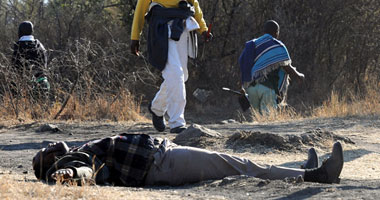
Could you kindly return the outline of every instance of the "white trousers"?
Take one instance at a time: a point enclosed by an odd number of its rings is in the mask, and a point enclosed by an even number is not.
[[[151,110],[158,116],[163,116],[166,112],[169,117],[168,123],[170,128],[173,128],[185,125],[184,113],[186,102],[186,94],[185,83],[188,78],[188,71],[187,67],[188,57],[188,41],[189,31],[185,30],[182,34],[179,41],[175,41],[169,38],[168,51],[168,59],[165,68],[162,72],[162,76],[164,80],[160,87],[160,90],[156,93],[155,97],[152,102]]]

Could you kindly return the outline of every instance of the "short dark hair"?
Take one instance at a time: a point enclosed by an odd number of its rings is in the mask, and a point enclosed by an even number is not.
[[[46,180],[46,173],[50,166],[45,166],[44,163],[45,156],[41,149],[33,158],[32,164],[34,172],[34,173],[37,179]]]
[[[264,33],[267,33],[273,35],[277,33],[280,29],[280,27],[278,23],[276,21],[272,20],[269,20],[265,22],[264,27]]]

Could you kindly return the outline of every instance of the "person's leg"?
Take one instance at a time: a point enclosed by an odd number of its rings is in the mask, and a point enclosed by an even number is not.
[[[187,42],[188,32],[185,31],[181,36],[179,41],[169,40],[168,62],[163,72],[163,76],[167,84],[167,113],[169,117],[169,125],[171,129],[182,126],[186,124],[184,117],[184,113],[186,102],[186,95],[185,82],[188,76],[187,67]]]
[[[151,104],[151,111],[158,116],[164,116],[165,112],[166,114],[167,106],[167,87],[168,81],[164,80],[161,85],[160,88],[160,89],[156,94]]]
[[[262,98],[260,102],[260,108],[261,114],[265,114],[269,112],[270,110],[270,108],[276,109],[277,107],[277,98],[276,94],[274,90],[267,87],[263,85],[259,84],[258,85],[258,86],[260,93],[262,96]]]
[[[313,147],[308,150],[308,158],[306,162],[302,165],[301,166],[302,169],[311,169],[318,168],[319,166],[319,158],[317,153],[315,149]]]
[[[341,172],[343,168],[344,161],[343,154],[343,148],[340,142],[336,142],[333,146],[331,156],[322,163],[321,167],[312,169],[306,169],[305,171],[304,180],[308,182],[330,183],[337,183],[341,182],[339,177]]]
[[[246,89],[246,93],[247,91],[249,101],[253,109],[259,112],[260,110],[260,102],[261,96],[259,95],[257,85],[255,86],[250,86],[247,88]]]
[[[303,176],[305,170],[301,169],[295,169],[272,166],[262,166],[254,163],[247,159],[237,157],[221,153],[208,151],[203,149],[179,146],[180,147],[168,148],[166,151],[157,153],[155,157],[155,161],[148,173],[146,184],[150,185],[159,184],[178,185],[197,182],[204,180],[221,179],[228,176],[237,175],[246,175],[266,179],[282,179],[286,177],[296,177],[300,175]]]
[[[168,60],[164,70],[162,71],[162,75],[164,80],[160,88],[152,102],[151,110],[158,116],[163,116],[167,112],[169,116],[169,125],[171,128],[183,125],[185,125],[185,122],[183,118],[183,113],[186,102],[186,96],[184,82],[188,79],[187,62],[187,55],[184,54],[188,51],[183,50],[184,42],[186,42],[185,37],[181,36],[180,40],[176,41],[169,39],[168,54]]]

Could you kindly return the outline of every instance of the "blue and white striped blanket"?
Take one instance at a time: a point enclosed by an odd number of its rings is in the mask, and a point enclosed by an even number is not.
[[[240,57],[239,60],[242,76],[242,81],[250,83],[255,82],[261,82],[265,79],[267,74],[279,68],[279,75],[280,79],[278,88],[280,92],[286,90],[288,83],[289,85],[288,76],[284,70],[280,68],[281,66],[290,65],[291,61],[289,54],[284,44],[280,41],[274,38],[270,34],[266,34],[258,38],[247,42],[245,48]]]

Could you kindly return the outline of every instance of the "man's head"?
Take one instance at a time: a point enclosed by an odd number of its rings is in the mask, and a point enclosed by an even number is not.
[[[276,21],[272,20],[269,20],[265,22],[264,27],[264,33],[270,34],[271,35],[275,38],[278,38],[279,37],[280,27]]]
[[[47,171],[55,162],[57,157],[59,157],[65,155],[68,151],[69,153],[69,148],[65,142],[58,142],[54,143],[50,143],[46,148],[42,148],[34,157],[32,163],[33,169],[36,177],[39,179],[45,180],[45,175]]]
[[[23,37],[21,36],[32,35],[33,31],[33,26],[32,22],[28,21],[26,21],[22,22],[19,26],[18,33],[19,38]]]

